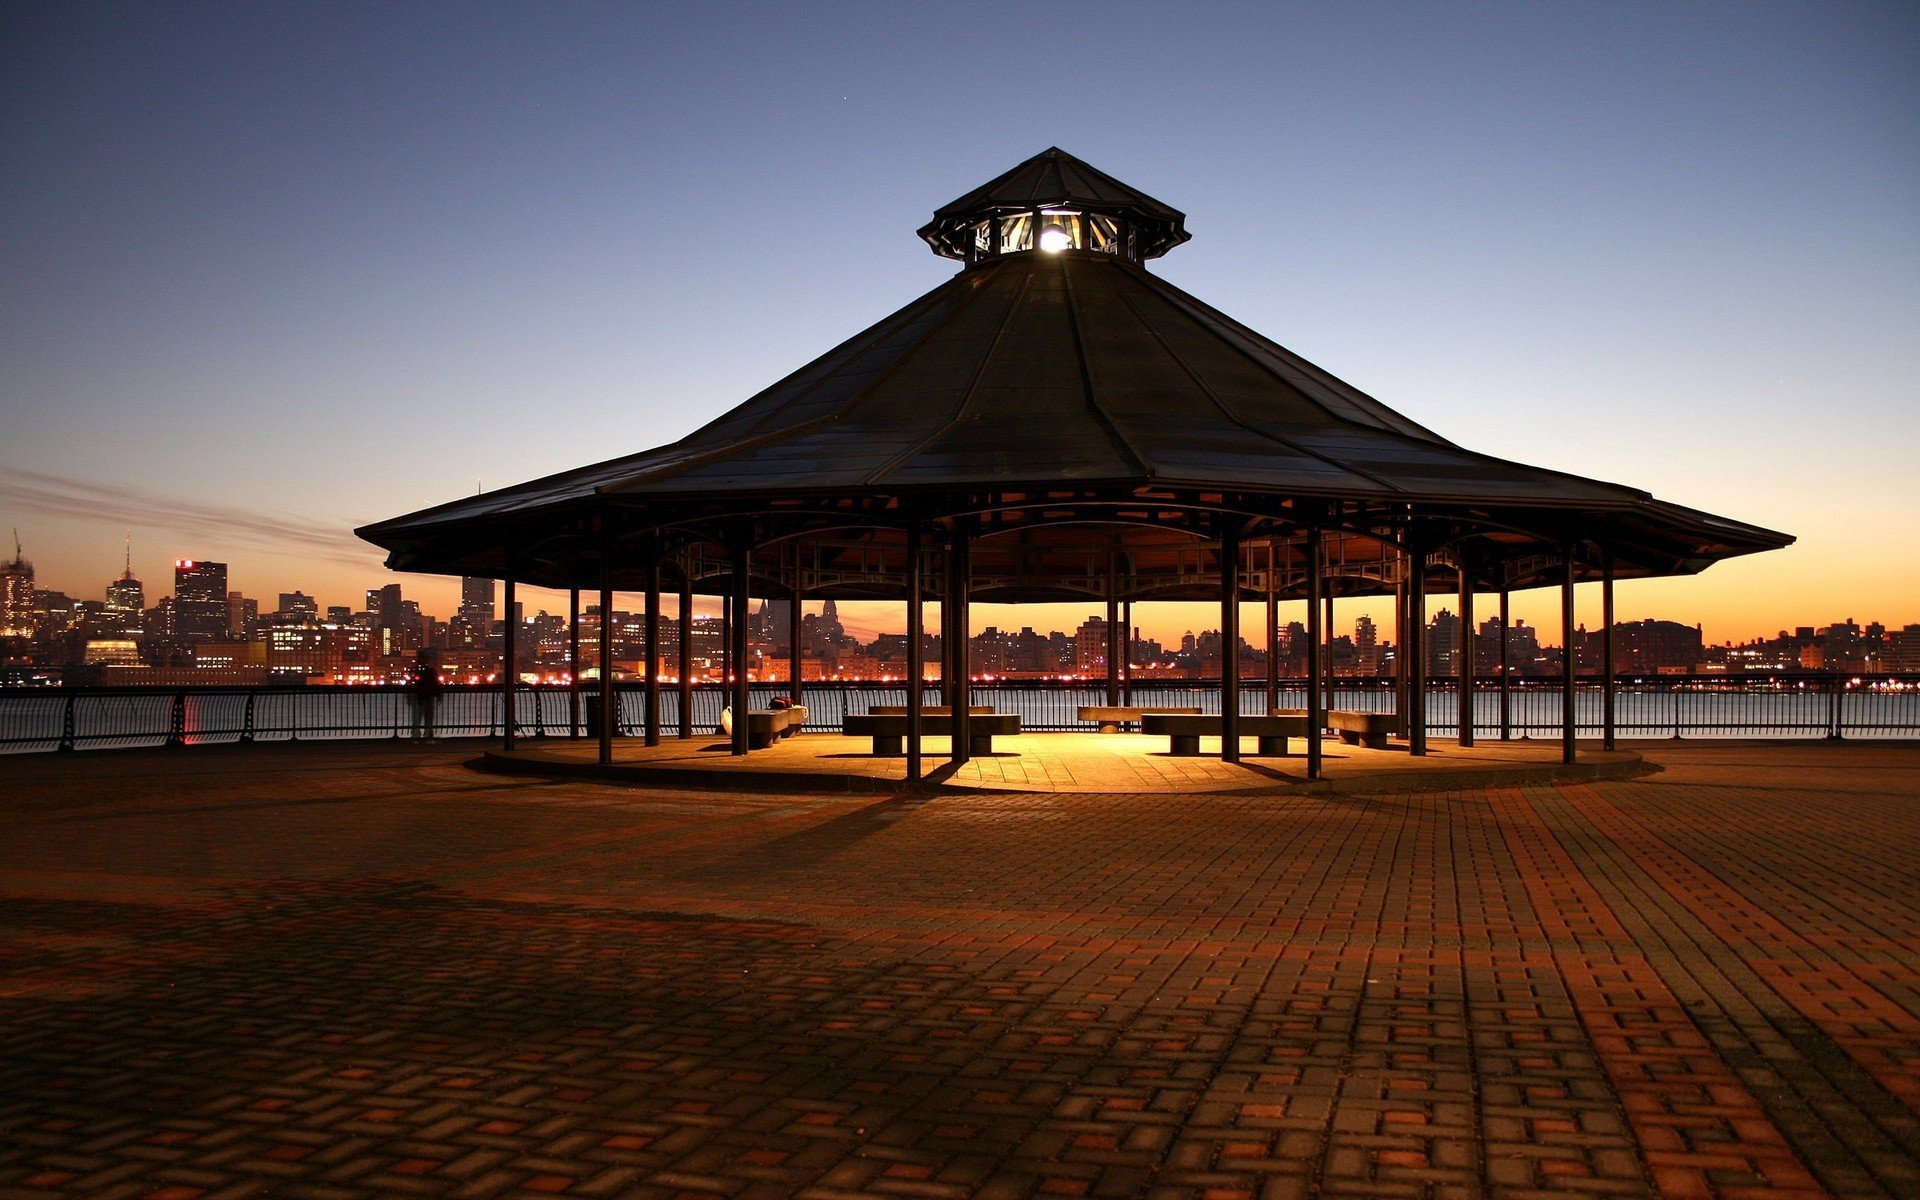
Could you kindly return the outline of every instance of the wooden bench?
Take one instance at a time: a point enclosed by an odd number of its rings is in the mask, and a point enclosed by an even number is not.
[[[898,756],[903,753],[905,739],[908,733],[908,720],[904,713],[870,712],[866,714],[849,714],[844,718],[843,731],[846,736],[871,736],[874,756]],[[968,744],[970,753],[977,755],[992,754],[992,737],[1014,735],[1020,733],[1020,717],[1016,714],[1002,714],[976,711],[970,715],[968,725]],[[923,736],[949,736],[951,731],[949,710],[937,710],[947,714],[941,722],[923,721]],[[923,710],[923,716],[935,714],[936,709]]]
[[[1138,723],[1146,714],[1176,714],[1183,715],[1200,714],[1203,710],[1197,707],[1147,707],[1091,705],[1078,707],[1077,715],[1080,722],[1098,722],[1099,732],[1106,734],[1118,733],[1122,723]]]
[[[766,749],[775,741],[799,732],[807,717],[806,706],[795,705],[783,708],[747,711],[749,749]],[[731,709],[723,712],[723,732],[731,733]]]
[[[1389,737],[1400,732],[1400,720],[1397,714],[1343,710],[1335,710],[1328,713],[1328,723],[1344,744],[1380,749],[1387,748]]]
[[[1147,713],[1140,720],[1145,734],[1170,737],[1170,754],[1177,756],[1195,756],[1199,754],[1199,739],[1204,736],[1220,736],[1222,725],[1220,716],[1160,713]],[[1257,737],[1259,755],[1287,755],[1287,738],[1306,738],[1307,720],[1304,712],[1284,712],[1265,715],[1242,714],[1238,721],[1240,735]]]

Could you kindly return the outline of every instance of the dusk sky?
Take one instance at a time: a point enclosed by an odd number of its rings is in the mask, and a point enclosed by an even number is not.
[[[43,584],[96,600],[118,571],[125,530],[150,599],[169,591],[174,557],[226,559],[234,588],[264,599],[296,587],[341,604],[394,577],[432,613],[452,610],[453,580],[388,574],[355,525],[679,438],[956,271],[912,234],[936,207],[1052,144],[1185,211],[1195,239],[1149,268],[1440,433],[1475,450],[1649,489],[1662,498],[1797,535],[1792,549],[1722,564],[1696,578],[1622,584],[1619,615],[1699,621],[1714,643],[1844,618],[1920,621],[1920,5],[1462,5],[170,5],[14,3],[0,15],[0,529],[15,525]],[[1070,625],[1091,608],[979,609],[975,623]],[[1138,614],[1150,635],[1214,625],[1204,607]],[[1536,593],[1515,611],[1557,633],[1552,593]]]

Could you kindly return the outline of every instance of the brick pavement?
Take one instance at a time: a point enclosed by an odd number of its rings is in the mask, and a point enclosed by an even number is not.
[[[1895,747],[1660,747],[1663,774],[1615,782],[1373,796],[1007,795],[883,798],[661,792],[475,775],[456,753],[408,747],[280,746],[0,760],[0,1197],[1057,1196],[1756,1197],[1920,1196],[1920,751]]]

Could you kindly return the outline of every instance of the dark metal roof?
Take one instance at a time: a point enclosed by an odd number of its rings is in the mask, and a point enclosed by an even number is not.
[[[1079,487],[1122,499],[1146,492],[1266,497],[1268,505],[1339,502],[1485,529],[1482,559],[1536,553],[1542,541],[1586,539],[1607,549],[1625,574],[1690,573],[1722,557],[1786,545],[1788,536],[1659,502],[1638,489],[1505,461],[1459,447],[1122,257],[1090,251],[1025,251],[983,260],[676,443],[370,525],[358,533],[391,551],[396,569],[504,575],[503,545],[584,513],[618,509],[640,523],[690,522],[698,511],[769,512],[805,501],[858,498],[871,513],[899,503]],[[1041,196],[1056,171],[1085,197],[1109,177],[1081,180],[1077,161],[1051,150],[947,208]],[[560,584],[594,583],[559,559],[518,577]],[[1125,203],[1165,207],[1125,190]],[[1042,595],[1050,584],[1036,578],[1028,594]]]
[[[1060,207],[1127,218],[1136,234],[1136,251],[1142,259],[1157,257],[1192,237],[1184,228],[1185,214],[1143,193],[1053,146],[936,211],[933,220],[917,232],[940,256],[965,259],[974,224],[992,214]]]

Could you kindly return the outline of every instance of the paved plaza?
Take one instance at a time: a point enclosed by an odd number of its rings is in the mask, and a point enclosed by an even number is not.
[[[488,775],[467,767],[479,746],[294,745],[43,755],[0,760],[0,1196],[187,1197],[1259,1197],[1867,1197],[1920,1196],[1920,750],[1896,747],[1660,745],[1642,752],[1665,770],[1631,779],[1334,795],[1022,792],[897,796],[659,790]]]

